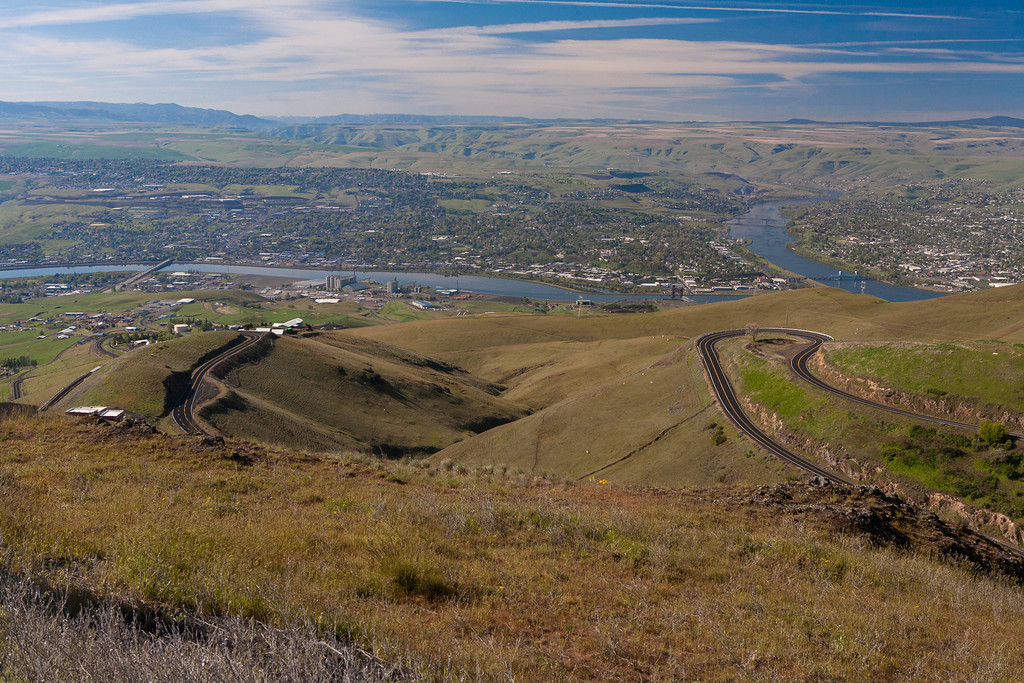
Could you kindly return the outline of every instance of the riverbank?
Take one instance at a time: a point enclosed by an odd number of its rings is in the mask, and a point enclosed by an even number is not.
[[[447,289],[514,297],[563,302],[584,298],[598,302],[625,300],[672,300],[662,291],[636,294],[574,290],[563,285],[485,275],[462,275],[452,276],[426,272],[371,270],[356,271],[350,270],[302,269],[283,266],[254,266],[227,264],[193,263],[171,263],[165,269],[204,273],[256,275],[290,278],[294,280],[320,280],[331,274],[342,275],[370,276],[384,280],[397,280],[401,286],[423,285],[435,289]],[[152,265],[137,264],[107,264],[96,266],[25,268],[0,272],[0,279],[18,279],[70,273],[123,272],[144,270]],[[695,303],[708,303],[741,298],[745,295],[728,293],[720,294],[694,295],[686,297]]]
[[[842,268],[810,258],[799,253],[790,246],[794,239],[788,230],[790,219],[781,213],[781,208],[790,206],[827,201],[834,197],[808,198],[801,201],[787,200],[766,202],[755,206],[747,213],[728,222],[731,238],[744,240],[748,250],[777,267],[805,278],[834,277],[841,268],[850,271],[858,269],[854,266]],[[944,296],[950,293],[896,285],[880,280],[835,281],[834,286],[855,293],[863,293],[889,301],[914,301]]]
[[[127,263],[104,261],[84,261],[80,262],[56,263],[8,265],[0,266],[0,272],[4,272],[28,270],[65,270],[87,268],[103,268],[92,272],[114,272],[142,270],[158,265],[161,261]]]

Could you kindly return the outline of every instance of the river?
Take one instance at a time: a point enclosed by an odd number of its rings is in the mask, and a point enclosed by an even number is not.
[[[437,289],[456,289],[484,294],[555,301],[574,301],[581,298],[602,302],[621,300],[667,299],[661,292],[649,294],[579,293],[540,283],[505,278],[473,275],[449,276],[431,273],[390,271],[355,271],[359,280],[368,278],[382,283],[396,278],[401,286],[418,284]],[[743,215],[729,221],[730,237],[748,240],[750,251],[787,270],[808,277],[837,275],[837,269],[799,255],[786,246],[794,239],[785,231],[789,220],[780,213],[779,207],[824,201],[824,199],[770,201],[759,204]],[[353,275],[352,270],[322,270],[199,263],[174,263],[163,270],[243,274],[309,279],[323,279],[328,275]],[[912,301],[941,297],[943,293],[873,281],[857,282],[850,280],[826,283],[856,293],[863,293],[890,301]],[[145,270],[149,265],[114,265],[29,268],[0,271],[0,279],[5,279],[57,274]],[[697,295],[687,297],[698,303],[717,302],[738,299],[744,296],[708,296]]]
[[[780,207],[819,202],[828,199],[805,199],[772,201],[759,204],[745,214],[729,222],[730,237],[749,240],[748,250],[787,270],[806,277],[833,276],[839,273],[838,269],[802,256],[786,246],[795,240],[786,230],[789,220],[779,212]],[[888,301],[899,302],[936,298],[947,294],[910,287],[903,287],[875,281],[866,281],[862,292]],[[857,293],[861,293],[861,282],[849,280],[823,283]]]
[[[325,279],[327,275],[355,275],[360,279],[370,279],[382,283],[394,279],[404,286],[418,284],[437,289],[456,289],[484,294],[555,301],[575,301],[580,298],[601,302],[628,300],[668,299],[660,290],[654,294],[580,293],[540,283],[504,278],[468,275],[452,276],[418,272],[322,270],[199,263],[173,263],[162,271],[190,271],[212,273],[245,274],[292,278],[299,280]],[[0,279],[9,279],[64,274],[102,272],[139,271],[147,269],[152,265],[129,264],[117,265],[25,268],[0,271]],[[688,298],[699,303],[717,302],[745,298],[741,295],[689,296]]]

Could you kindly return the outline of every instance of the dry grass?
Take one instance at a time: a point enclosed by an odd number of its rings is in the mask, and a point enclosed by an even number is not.
[[[526,413],[521,407],[494,395],[492,387],[464,372],[393,347],[337,334],[277,338],[265,357],[232,370],[226,380],[237,394],[203,411],[209,421],[226,434],[258,439],[264,442],[322,451],[362,449],[390,455],[417,452],[431,453],[484,428],[516,419]]]
[[[558,341],[595,341],[668,335],[691,337],[710,331],[745,327],[749,322],[764,327],[791,327],[819,330],[843,340],[887,340],[936,341],[988,339],[1024,342],[1024,285],[999,289],[924,301],[892,303],[831,288],[821,287],[750,297],[745,300],[702,305],[641,315],[607,316],[577,319],[564,316],[467,316],[450,320],[427,321],[357,330],[354,334],[400,345],[423,353],[435,355]]]
[[[320,634],[350,638],[385,661],[430,678],[548,679],[887,679],[900,678],[996,680],[1015,678],[1022,663],[1018,641],[1024,618],[1022,588],[957,562],[939,561],[926,552],[873,547],[869,538],[840,531],[831,515],[852,505],[847,494],[824,492],[809,505],[783,510],[723,492],[616,488],[598,481],[570,485],[497,469],[321,458],[33,416],[0,423],[0,530],[11,569],[45,574],[52,583],[86,586],[108,597],[206,614],[250,617],[274,623],[312,623]]]
[[[332,639],[329,643],[305,628],[278,629],[235,617],[204,619],[154,619],[152,614],[141,613],[127,606],[98,600],[84,607],[79,595],[40,586],[25,578],[6,576],[0,583],[0,680],[78,680],[176,682],[191,680],[218,681],[251,681],[340,682],[399,679],[401,673],[365,655],[350,645]]]
[[[771,458],[745,457],[753,445],[729,428],[727,440],[716,446],[709,424],[724,422],[707,388],[704,375],[692,346],[671,338],[652,340],[633,340],[605,343],[619,349],[642,349],[633,360],[619,360],[619,373],[593,367],[590,374],[577,372],[587,362],[605,362],[599,352],[575,363],[565,358],[531,372],[513,391],[520,396],[531,388],[546,393],[562,379],[565,386],[576,388],[569,396],[529,416],[455,444],[431,457],[436,463],[446,459],[470,465],[509,465],[534,474],[550,473],[574,479],[593,476],[621,483],[667,486],[703,486],[721,483],[762,483],[779,481],[797,473]],[[653,358],[652,350],[663,354]]]

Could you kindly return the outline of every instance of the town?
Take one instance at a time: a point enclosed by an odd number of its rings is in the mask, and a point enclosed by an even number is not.
[[[233,264],[343,271],[396,270],[418,272],[486,274],[552,283],[583,291],[696,294],[786,288],[786,282],[741,257],[731,248],[723,222],[748,206],[743,193],[662,178],[646,179],[648,185],[616,185],[616,174],[598,191],[577,178],[497,174],[481,179],[359,169],[234,169],[106,160],[75,162],[4,158],[0,165],[27,215],[59,206],[64,215],[30,239],[0,246],[0,268],[76,264],[150,263],[172,258],[177,263]],[[601,203],[610,197],[634,205],[641,186],[646,202],[637,208]]]
[[[794,211],[795,223],[791,230],[799,239],[799,246],[814,258],[835,263],[852,271],[856,268],[875,273],[886,280],[921,283],[946,291],[972,291],[989,287],[1000,287],[1024,281],[1024,190],[1014,189],[997,191],[978,181],[946,181],[933,187],[903,186],[898,192],[860,193],[831,202],[801,207]]]

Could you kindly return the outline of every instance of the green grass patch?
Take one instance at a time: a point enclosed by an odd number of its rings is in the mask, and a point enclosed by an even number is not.
[[[480,213],[487,211],[493,206],[493,201],[488,199],[472,199],[468,200],[450,199],[438,201],[438,204],[447,210],[455,212]]]
[[[827,359],[846,375],[871,379],[888,387],[937,397],[948,396],[966,397],[1024,412],[1024,349],[1006,344],[982,343],[959,343],[909,345],[903,344],[852,346],[828,351]]]
[[[57,339],[54,331],[47,330],[47,338],[42,340],[36,338],[40,331],[36,330],[24,333],[0,333],[0,359],[27,356],[39,364],[48,363],[63,350],[83,339],[85,337],[73,337],[63,340]]]
[[[17,201],[8,201],[0,205],[0,244],[20,243],[44,236],[50,232],[56,223],[71,220],[84,220],[103,211],[101,207],[89,207],[61,204],[49,204],[41,206],[27,206]]]
[[[427,312],[413,307],[405,302],[397,301],[390,301],[377,314],[382,317],[400,322],[406,322],[436,318],[440,312]]]
[[[164,148],[83,144],[73,144],[61,142],[38,141],[15,145],[4,151],[6,155],[16,157],[69,159],[143,159],[163,161],[174,161],[197,160],[194,156],[172,149]]]
[[[829,430],[835,426],[835,419],[841,414],[830,407],[828,399],[810,394],[797,384],[779,368],[774,367],[762,358],[747,355],[743,357],[740,373],[743,388],[754,400],[766,406],[785,421],[800,421],[804,426],[808,427],[820,438],[827,435]]]

